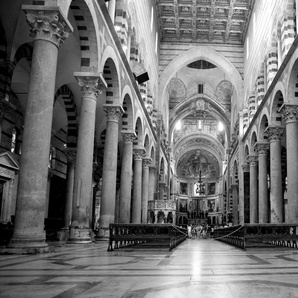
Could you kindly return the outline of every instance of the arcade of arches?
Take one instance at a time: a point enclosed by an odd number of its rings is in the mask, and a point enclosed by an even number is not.
[[[8,248],[11,252],[33,248],[41,252],[49,250],[47,241],[52,235],[71,244],[87,244],[97,239],[107,239],[109,223],[172,223],[178,225],[207,223],[214,226],[236,225],[244,223],[298,223],[298,62],[296,12],[297,0],[224,0],[208,1],[168,0],[49,0],[45,1],[25,0],[5,1],[0,2],[0,96],[0,221],[3,225],[12,224],[14,229]]]

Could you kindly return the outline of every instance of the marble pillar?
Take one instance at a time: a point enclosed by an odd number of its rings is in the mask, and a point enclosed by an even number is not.
[[[92,198],[93,191],[92,186],[93,162],[94,141],[95,125],[95,115],[97,99],[104,85],[103,80],[101,75],[97,73],[74,73],[83,94],[80,113],[80,120],[78,134],[77,148],[74,181],[74,188],[72,208],[72,217],[69,237],[66,243],[73,244],[84,244],[91,243],[90,226],[91,207],[90,205]]]
[[[142,163],[143,155],[144,155],[146,151],[143,146],[135,145],[133,149],[134,159],[134,165],[133,184],[133,188],[132,209],[132,223],[141,223],[141,208],[142,186]]]
[[[122,131],[123,143],[123,148],[122,161],[121,170],[120,193],[119,223],[130,223],[131,194],[132,184],[132,169],[133,147],[133,141],[136,137],[135,132],[131,131]]]
[[[265,134],[268,138],[270,143],[270,206],[270,223],[282,223],[284,220],[283,189],[282,191],[282,179],[281,156],[281,141],[284,132],[284,128],[279,126],[270,126],[265,130]]]
[[[104,155],[103,166],[102,189],[102,193],[100,213],[100,224],[98,237],[105,238],[109,237],[109,224],[114,223],[115,219],[116,190],[117,166],[118,139],[119,125],[119,120],[122,116],[124,112],[122,106],[118,105],[113,105],[107,104],[103,106],[106,113],[107,122],[105,142]]]
[[[281,110],[284,119],[286,123],[286,136],[287,158],[287,196],[288,200],[287,205],[288,214],[287,215],[289,223],[298,223],[298,179],[297,181],[298,173],[298,105],[287,104],[283,104]]]
[[[267,142],[257,142],[255,145],[256,150],[258,155],[258,161],[259,165],[258,170],[258,174],[259,206],[259,223],[269,223],[269,206],[268,193],[267,172],[267,155],[269,148],[269,143]]]
[[[249,208],[250,202],[250,175],[250,167],[248,163],[246,163],[242,165],[243,177],[243,201],[242,201],[239,196],[239,214],[240,224],[247,223],[251,222],[250,221],[249,217],[250,217],[249,213],[250,207]],[[240,220],[243,219],[243,222]]]
[[[248,160],[250,167],[250,206],[249,204],[250,210],[250,223],[258,223],[258,164],[257,155],[253,154],[252,154],[248,156]]]
[[[21,166],[19,176],[18,192],[15,216],[15,222],[14,233],[9,246],[12,252],[21,250],[24,253],[49,251],[44,230],[44,214],[46,197],[48,169],[51,135],[52,119],[55,90],[58,49],[62,42],[67,38],[69,33],[72,29],[71,25],[63,15],[58,7],[52,7],[28,5],[23,5],[22,8],[26,14],[27,21],[31,27],[31,32],[34,39],[32,61],[30,78],[24,124],[25,123],[23,136],[22,153],[20,162]]]
[[[154,199],[154,192],[156,188],[155,183],[156,185],[156,174],[157,170],[155,166],[151,165],[149,168],[149,188],[148,199],[149,201],[153,201]]]
[[[66,196],[66,200],[64,214],[64,221],[63,228],[68,230],[71,223],[72,211],[73,194],[74,186],[74,173],[75,165],[76,153],[76,149],[74,148],[68,148],[64,150],[67,160],[67,170],[66,177],[67,183]]]
[[[232,184],[231,187],[233,199],[233,208],[232,212],[233,216],[233,225],[238,225],[239,221],[239,213],[238,209],[239,203],[239,185],[237,184]]]
[[[149,185],[149,167],[152,161],[153,160],[149,157],[143,157],[142,166],[143,166],[142,171],[142,190],[141,209],[141,223],[147,223],[148,219],[147,221],[148,215],[147,216],[148,211],[148,205]]]

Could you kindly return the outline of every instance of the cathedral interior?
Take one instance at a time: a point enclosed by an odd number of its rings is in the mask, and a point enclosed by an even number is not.
[[[199,291],[205,297],[298,297],[297,279],[298,202],[298,73],[297,0],[6,0],[1,0],[0,8],[0,297],[160,297],[195,297]],[[245,227],[263,227],[262,236],[278,226],[277,234],[288,229],[289,233],[282,245],[288,248],[287,254],[262,251],[247,253],[212,239],[187,239],[172,252],[111,252],[106,251],[112,224],[123,225],[136,224],[179,227],[180,232],[188,226],[210,226],[212,230],[239,229]],[[149,275],[139,281],[135,280],[143,272]],[[249,282],[255,286],[253,291],[248,290]],[[281,267],[286,271],[281,279]],[[249,280],[252,274],[260,275]],[[201,268],[194,271],[194,264]],[[164,273],[165,281],[159,280]],[[210,280],[211,270],[215,276]]]

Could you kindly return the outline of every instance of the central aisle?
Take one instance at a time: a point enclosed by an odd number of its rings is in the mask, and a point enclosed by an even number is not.
[[[231,298],[235,297],[248,298],[298,297],[298,251],[243,251],[211,239],[188,239],[171,252],[136,250],[132,251],[116,250],[112,252],[107,252],[107,243],[100,243],[90,247],[81,248],[67,247],[57,247],[55,253],[26,256],[0,256],[0,297],[44,298],[49,297],[71,298],[75,297],[86,298],[90,297],[111,298],[179,298],[190,297]]]

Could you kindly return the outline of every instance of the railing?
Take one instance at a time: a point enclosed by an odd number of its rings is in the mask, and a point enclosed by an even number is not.
[[[217,229],[214,232],[214,236],[215,240],[221,241],[235,246],[244,249],[255,247],[279,247],[298,248],[298,224],[245,224],[243,225]]]
[[[109,242],[108,251],[112,251],[115,249],[132,246],[139,247],[145,246],[150,248],[157,247],[163,247],[171,250],[174,248],[187,238],[187,234],[186,229],[181,228],[177,226],[170,224],[109,224]]]

